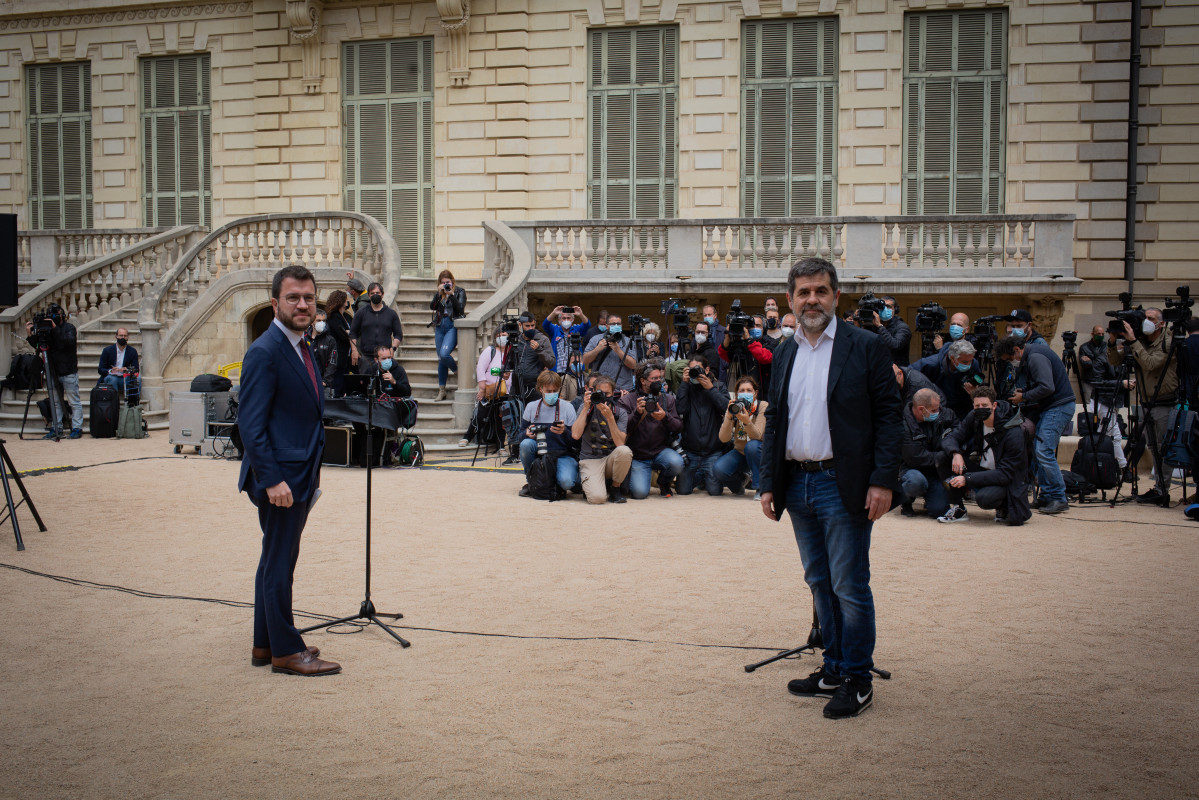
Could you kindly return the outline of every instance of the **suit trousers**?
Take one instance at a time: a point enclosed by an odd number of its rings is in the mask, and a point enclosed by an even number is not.
[[[273,657],[282,657],[302,651],[305,647],[302,637],[295,625],[292,610],[292,589],[294,570],[298,558],[301,535],[310,509],[309,503],[294,503],[289,509],[273,505],[265,497],[258,504],[259,519],[263,534],[262,552],[255,580],[255,597],[253,647],[269,647]]]

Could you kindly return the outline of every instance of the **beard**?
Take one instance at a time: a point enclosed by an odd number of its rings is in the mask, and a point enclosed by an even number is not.
[[[830,323],[832,319],[832,313],[819,306],[809,306],[802,309],[802,313],[797,314],[799,323],[805,332],[817,334],[822,333]]]
[[[302,333],[306,331],[313,319],[313,312],[309,311],[293,311],[289,312],[281,307],[277,311],[277,317],[283,325],[293,332]]]

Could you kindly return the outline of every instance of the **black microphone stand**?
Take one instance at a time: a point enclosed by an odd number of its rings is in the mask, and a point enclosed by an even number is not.
[[[814,605],[812,625],[807,642],[803,645],[786,651],[782,651],[762,661],[747,665],[743,668],[747,673],[751,673],[760,667],[770,664],[776,661],[795,656],[807,651],[813,654],[816,648],[824,649],[821,628]],[[873,666],[870,671],[886,681],[893,677],[889,671]]]
[[[300,634],[361,619],[376,624],[398,641],[404,649],[410,646],[410,642],[401,637],[390,627],[378,618],[382,616],[398,620],[404,617],[401,613],[378,613],[370,596],[371,561],[372,474],[374,457],[373,448],[373,408],[379,394],[378,387],[379,376],[375,375],[370,378],[367,394],[366,477],[365,596],[357,614],[322,623],[301,629]]]

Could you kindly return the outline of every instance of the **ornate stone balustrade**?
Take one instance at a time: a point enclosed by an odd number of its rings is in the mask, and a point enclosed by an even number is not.
[[[131,248],[151,237],[167,231],[165,227],[153,228],[107,229],[66,229],[21,231],[18,235],[18,271],[21,277],[43,277],[66,272],[91,261]]]

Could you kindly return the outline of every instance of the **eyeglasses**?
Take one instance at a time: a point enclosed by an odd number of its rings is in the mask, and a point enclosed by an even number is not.
[[[286,304],[294,306],[299,304],[302,300],[307,305],[314,305],[316,302],[316,298],[315,294],[287,294],[282,297],[282,299]]]

